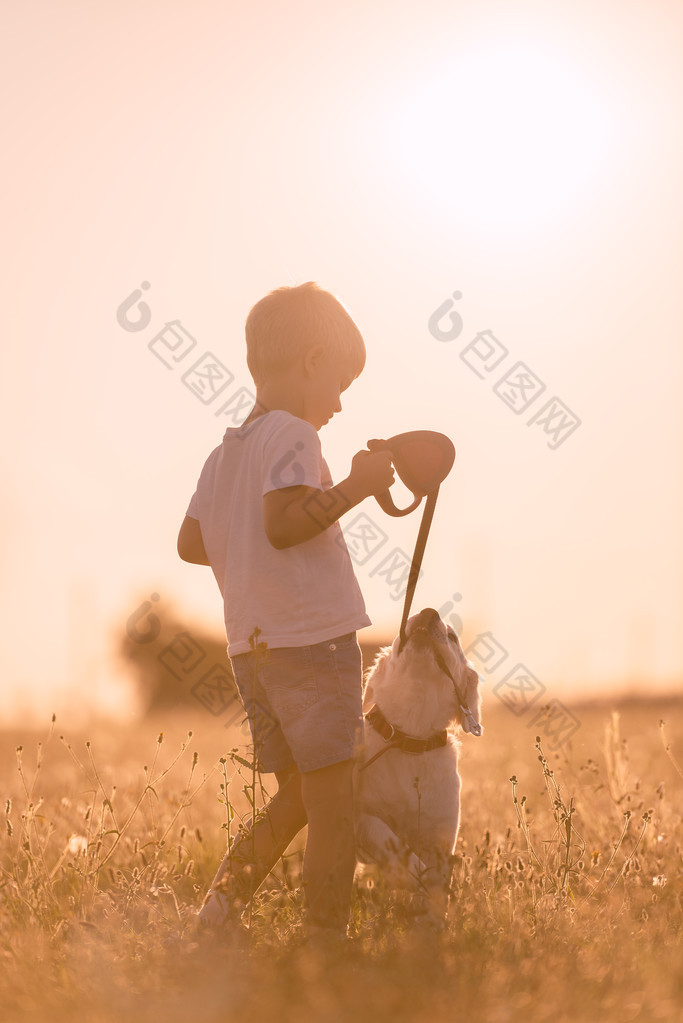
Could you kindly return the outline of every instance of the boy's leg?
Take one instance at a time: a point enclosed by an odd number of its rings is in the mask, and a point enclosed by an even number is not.
[[[349,918],[355,859],[352,774],[354,761],[350,759],[327,767],[301,774],[301,793],[308,820],[308,835],[304,859],[303,876],[308,925],[329,928],[345,933]]]
[[[250,720],[256,720],[256,734],[267,734],[268,763],[284,762],[292,756],[299,765],[299,771],[292,767],[283,778],[275,772],[281,788],[268,805],[266,820],[257,823],[253,841],[258,843],[253,856],[251,834],[244,836],[222,863],[199,915],[202,920],[224,920],[226,909],[232,917],[238,916],[285,848],[308,820],[309,831],[304,860],[304,882],[308,924],[345,933],[349,915],[355,859],[352,774],[356,737],[362,721],[361,696],[362,661],[355,631],[306,648],[272,648],[256,673],[251,653],[231,659],[239,690]],[[328,757],[331,751],[345,758],[323,768],[301,770],[301,766]],[[221,895],[221,880],[226,887],[226,895]]]
[[[221,924],[230,919],[238,919],[251,898],[293,839],[306,824],[306,811],[302,801],[301,776],[295,767],[285,772],[276,772],[278,790],[263,810],[254,827],[241,836],[224,858],[212,882],[199,913],[199,919],[204,923]]]

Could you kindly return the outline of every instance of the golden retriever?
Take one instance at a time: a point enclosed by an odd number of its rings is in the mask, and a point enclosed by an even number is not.
[[[403,649],[399,638],[381,650],[368,673],[364,688],[364,743],[356,775],[356,832],[357,858],[360,864],[376,863],[394,887],[412,889],[414,904],[430,923],[442,923],[446,918],[453,859],[459,824],[461,780],[458,771],[458,730],[475,735],[482,735],[479,675],[464,655],[455,631],[442,621],[435,609],[427,608],[407,619]]]

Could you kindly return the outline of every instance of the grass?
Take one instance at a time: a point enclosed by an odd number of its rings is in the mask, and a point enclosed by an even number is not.
[[[572,708],[582,721],[571,748],[549,753],[545,739],[501,705],[486,706],[483,738],[462,738],[463,806],[448,926],[441,935],[424,934],[414,925],[406,896],[384,890],[381,878],[370,875],[358,882],[353,909],[356,938],[333,959],[300,944],[302,834],[255,900],[245,941],[234,944],[165,943],[182,926],[188,908],[197,907],[232,835],[267,796],[270,778],[255,779],[239,733],[227,731],[201,709],[132,728],[93,726],[92,735],[73,735],[53,720],[43,736],[4,732],[0,749],[3,783],[0,852],[0,1013],[2,1020],[179,1021],[195,1015],[205,1023],[237,1018],[258,1021],[493,1021],[683,1021],[683,838],[682,709],[679,702],[637,701]]]

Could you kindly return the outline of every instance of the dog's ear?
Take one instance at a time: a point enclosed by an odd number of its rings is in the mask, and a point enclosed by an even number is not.
[[[466,679],[466,702],[469,709],[475,722],[483,733],[483,728],[481,725],[481,706],[480,677],[478,673],[468,660],[465,671]],[[466,732],[470,732],[469,722],[465,721],[463,727]]]
[[[374,688],[373,683],[381,681],[386,668],[386,664],[391,648],[387,647],[380,650],[375,659],[366,676],[363,691],[363,698],[362,709],[364,714],[371,709],[374,703]]]

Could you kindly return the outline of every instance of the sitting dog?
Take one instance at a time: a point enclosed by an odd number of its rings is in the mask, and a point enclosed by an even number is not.
[[[364,721],[364,745],[356,777],[356,836],[358,861],[378,864],[393,887],[412,889],[416,906],[432,922],[445,921],[454,852],[459,824],[460,777],[458,771],[458,727],[468,734],[481,735],[479,676],[463,654],[456,632],[430,607],[407,619],[403,648],[399,637],[380,651],[366,678],[363,701]]]

